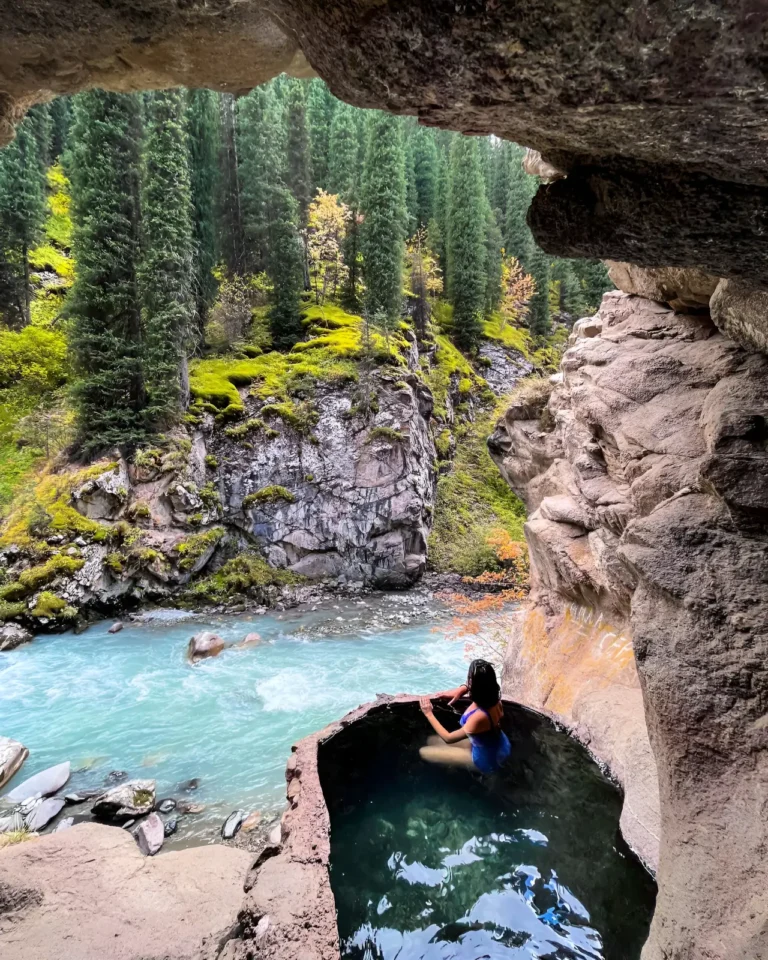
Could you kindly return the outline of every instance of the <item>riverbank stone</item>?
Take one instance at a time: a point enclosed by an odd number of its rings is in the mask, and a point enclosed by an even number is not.
[[[156,780],[142,780],[136,779],[120,785],[106,792],[95,801],[91,811],[96,818],[110,820],[121,820],[139,817],[150,812],[154,806],[155,800]]]
[[[246,818],[246,813],[242,810],[236,810],[229,815],[222,827],[221,835],[224,840],[232,839],[237,834]]]
[[[119,632],[124,628],[124,624],[122,621],[118,621],[111,626],[108,630],[108,634],[115,634]]]
[[[158,853],[163,844],[165,835],[165,826],[162,820],[157,813],[150,813],[139,825],[134,834],[140,850],[146,856],[153,856]]]
[[[31,631],[20,625],[15,623],[5,623],[0,626],[0,652],[9,651],[14,649],[22,644],[30,641],[35,637]]]
[[[22,782],[5,796],[6,800],[13,803],[21,803],[27,800],[48,796],[55,793],[63,787],[69,780],[72,767],[68,761],[46,769]]]
[[[167,837],[172,835],[176,833],[178,828],[178,820],[175,818],[170,818],[165,822],[164,827],[164,835]]]
[[[41,800],[35,805],[27,816],[25,821],[27,829],[33,832],[38,832],[45,828],[61,811],[65,805],[65,801],[63,797],[61,798],[49,798]]]
[[[0,737],[0,788],[2,788],[19,770],[29,755],[29,751],[23,744],[10,738],[4,737]]]
[[[169,813],[176,808],[177,804],[176,800],[172,798],[166,798],[159,801],[156,805],[156,810],[161,813]]]

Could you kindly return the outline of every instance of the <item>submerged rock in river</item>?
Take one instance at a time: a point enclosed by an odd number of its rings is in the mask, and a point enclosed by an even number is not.
[[[205,658],[218,656],[226,646],[225,641],[214,633],[205,631],[192,637],[189,642],[187,653],[188,659],[193,663]]]
[[[100,819],[115,820],[120,820],[138,817],[150,812],[154,806],[156,784],[156,780],[140,780],[136,779],[120,785],[108,791],[95,801],[92,808],[93,815]]]
[[[223,825],[221,833],[223,839],[232,839],[240,829],[243,822],[246,818],[246,813],[242,810],[236,810],[229,816]]]

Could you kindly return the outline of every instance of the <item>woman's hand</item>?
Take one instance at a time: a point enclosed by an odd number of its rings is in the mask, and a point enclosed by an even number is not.
[[[420,706],[423,713],[428,716],[433,714],[433,706],[429,697],[428,696],[424,696],[420,698]]]

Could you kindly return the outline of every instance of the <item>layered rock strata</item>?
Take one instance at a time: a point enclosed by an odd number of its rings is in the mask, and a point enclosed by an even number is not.
[[[713,960],[763,957],[766,878],[764,797],[768,781],[765,711],[768,581],[764,559],[768,545],[768,361],[722,335],[708,317],[680,315],[658,303],[616,292],[605,296],[599,315],[578,325],[549,398],[508,410],[490,441],[491,452],[509,483],[526,499],[530,513],[527,529],[533,573],[532,605],[520,640],[512,643],[508,685],[598,737],[609,736],[616,751],[628,737],[612,728],[632,713],[630,748],[621,763],[636,762],[645,752],[629,643],[633,649],[658,776],[661,822],[657,908],[643,960],[703,957]]]

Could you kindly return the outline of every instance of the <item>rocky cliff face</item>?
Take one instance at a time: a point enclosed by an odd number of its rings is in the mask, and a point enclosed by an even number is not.
[[[405,370],[397,379],[383,372],[370,374],[377,407],[365,413],[359,409],[356,386],[319,386],[305,418],[250,396],[243,388],[244,417],[228,426],[206,413],[190,435],[179,433],[165,449],[140,450],[130,463],[118,457],[88,470],[50,476],[32,509],[42,514],[9,521],[0,561],[6,585],[0,587],[0,613],[34,620],[35,625],[60,624],[91,608],[102,612],[132,602],[161,601],[182,592],[200,575],[214,573],[229,559],[245,554],[257,558],[242,573],[237,592],[261,602],[277,598],[284,587],[296,592],[297,576],[394,588],[406,587],[424,572],[435,490],[435,450],[431,427],[432,397],[427,385]],[[227,599],[213,582],[211,592],[198,588],[201,603]],[[35,562],[41,551],[49,559]]]
[[[530,513],[527,530],[532,560],[532,604],[520,636],[512,644],[507,684],[577,727],[643,769],[643,740],[632,648],[658,773],[661,825],[658,904],[644,958],[757,958],[765,955],[765,785],[768,779],[765,727],[766,643],[764,625],[768,609],[767,532],[768,359],[746,351],[718,331],[708,316],[680,315],[659,303],[617,292],[605,296],[599,315],[579,324],[549,395],[511,408],[489,442],[492,454],[512,487],[526,499]],[[627,722],[636,744],[626,749]]]

